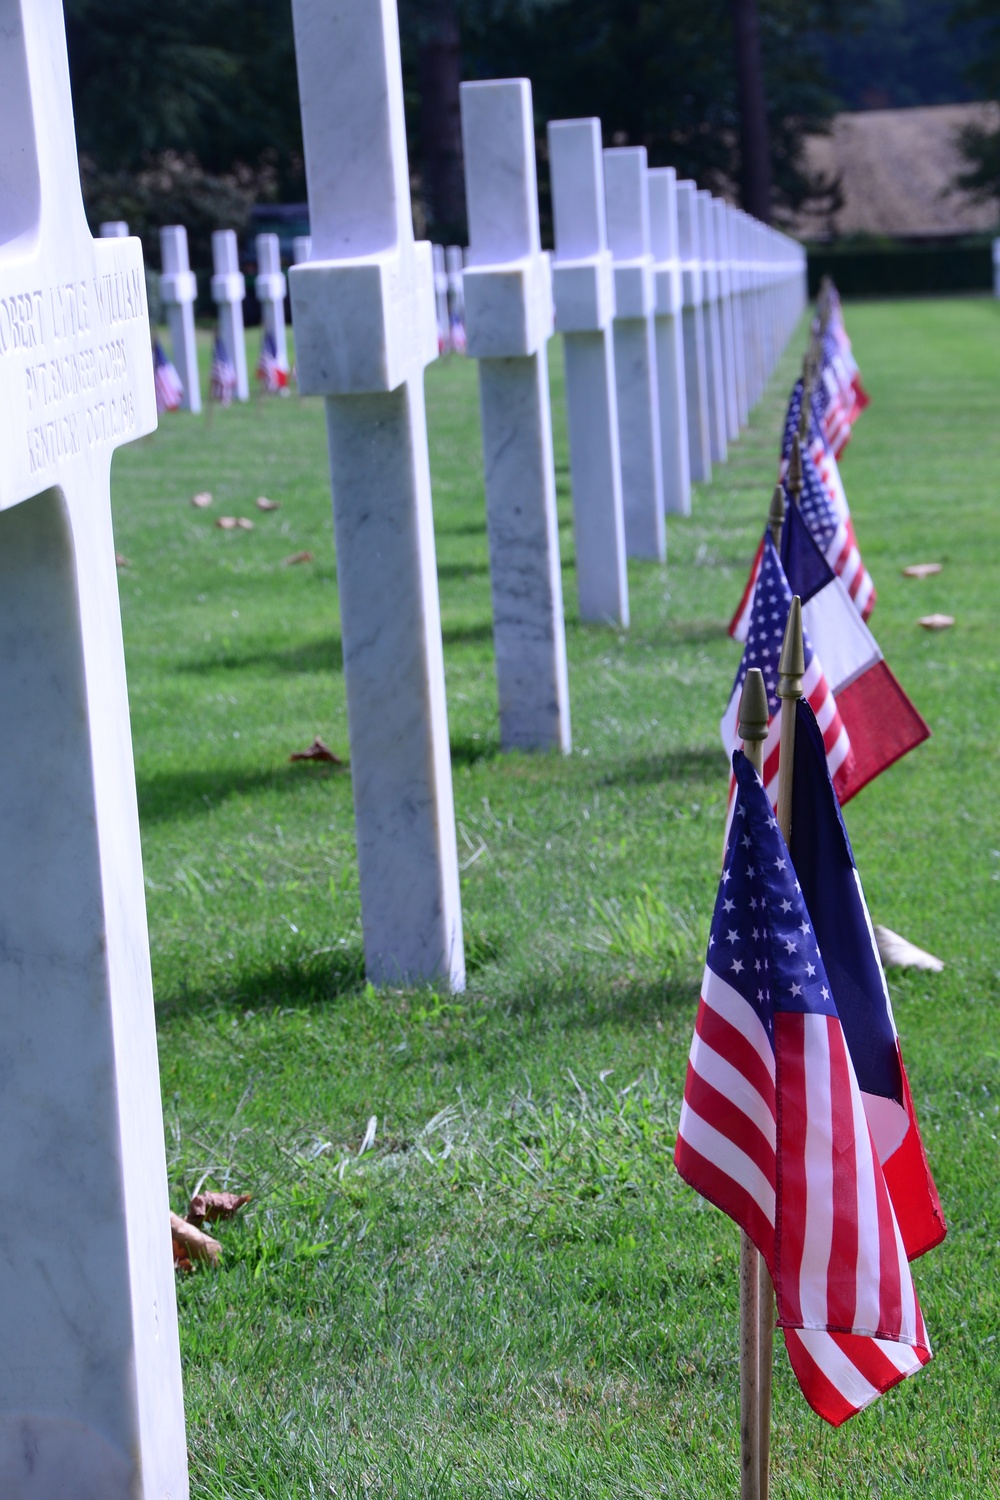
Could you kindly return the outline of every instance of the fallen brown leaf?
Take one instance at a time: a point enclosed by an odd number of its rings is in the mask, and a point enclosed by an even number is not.
[[[239,529],[248,531],[254,529],[254,523],[251,519],[244,517],[237,517],[236,524]]]
[[[902,569],[902,576],[920,579],[940,573],[943,565],[939,563],[921,563],[908,566]]]
[[[216,1267],[222,1248],[221,1244],[199,1228],[171,1212],[170,1222],[175,1269],[190,1271],[193,1261],[201,1261]]]
[[[220,529],[229,530],[236,529],[238,523],[236,517],[230,516],[219,516],[215,522],[215,526]]]
[[[205,1222],[214,1222],[233,1217],[251,1198],[250,1194],[239,1194],[228,1192],[208,1192],[195,1195],[190,1201],[187,1216],[187,1222],[199,1228]]]
[[[286,557],[283,561],[282,566],[289,566],[314,561],[314,554],[310,551],[304,550]]]
[[[342,765],[343,761],[333,753],[320,737],[316,736],[310,747],[304,751],[293,752],[288,759],[293,762],[297,761],[316,760],[328,762],[338,765]]]
[[[201,509],[209,507],[212,503],[213,497],[211,492],[197,492],[191,498],[191,505]]]
[[[924,628],[930,630],[941,630],[949,628],[954,625],[955,621],[953,616],[938,613],[919,618],[918,623]]]
[[[274,501],[264,496],[259,496],[256,501],[256,505],[259,510],[268,512],[275,511],[280,508],[279,502]]]
[[[120,568],[130,566],[130,560],[121,553],[116,551],[115,557],[116,567]]]

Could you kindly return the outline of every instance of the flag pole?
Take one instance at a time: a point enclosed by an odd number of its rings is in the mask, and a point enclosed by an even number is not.
[[[761,1403],[760,1292],[763,1277],[768,1277],[766,1265],[749,1235],[741,1229],[740,1236],[740,1416],[741,1500],[763,1500],[766,1495],[767,1454],[769,1450],[769,1406],[765,1433]],[[748,760],[763,781],[763,746],[768,734],[768,701],[763,676],[758,668],[750,668],[745,679],[739,705],[738,730]],[[777,496],[782,493],[779,485],[772,503],[772,523]]]
[[[792,500],[796,505],[800,505],[800,498],[803,487],[803,473],[800,436],[797,431],[793,437],[792,444],[785,481],[785,485]]]
[[[780,553],[782,537],[782,532],[785,516],[785,494],[783,485],[779,483],[775,487],[769,509],[768,518],[768,526],[775,549]]]

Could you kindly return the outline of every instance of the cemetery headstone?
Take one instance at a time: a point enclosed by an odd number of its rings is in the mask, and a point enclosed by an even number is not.
[[[452,245],[445,248],[445,256],[449,311],[449,339],[451,347],[454,351],[465,353],[466,345],[465,318],[463,278],[464,254],[462,246]]]
[[[629,609],[616,390],[611,326],[615,307],[612,261],[607,239],[600,120],[588,118],[548,122],[548,137],[555,245],[553,283],[557,325],[564,341],[566,397],[572,489],[579,612],[582,620],[628,625]]]
[[[448,298],[448,278],[446,266],[444,245],[432,244],[432,257],[438,342],[439,353],[446,352],[450,346],[450,318]]]
[[[743,313],[744,293],[744,267],[741,250],[739,216],[738,211],[731,205],[726,205],[727,241],[729,252],[731,292],[730,302],[732,311],[734,343],[734,361],[738,422],[741,429],[746,426],[749,418],[744,319]]]
[[[696,186],[693,182],[679,181],[676,186],[676,195],[683,298],[682,320],[684,345],[690,472],[693,480],[706,481],[711,480],[711,454],[710,449],[702,274]]]
[[[91,238],[81,198],[61,0],[4,0],[0,7],[0,635],[0,1263],[0,1494],[7,1500],[182,1500],[189,1494],[162,1122],[141,855],[110,501],[110,466],[114,448],[156,428],[143,257],[137,238]]]
[[[397,16],[393,0],[292,0],[314,258],[291,271],[300,389],[325,396],[366,965],[375,983],[426,979],[464,986],[464,955],[422,371],[437,353],[430,244],[413,240]]]
[[[160,279],[160,293],[170,330],[173,362],[183,386],[181,406],[197,414],[202,408],[195,332],[194,309],[197,296],[196,277],[190,269],[186,227],[178,225],[162,227],[160,231],[161,257],[163,270]]]
[[[709,409],[709,429],[710,451],[713,462],[725,463],[728,456],[728,445],[724,374],[722,352],[718,267],[716,258],[715,231],[711,194],[700,189],[697,194],[697,206],[704,295],[706,374]]]
[[[719,282],[720,325],[727,436],[730,442],[738,440],[740,429],[737,395],[736,359],[732,283],[732,269],[728,229],[728,207],[721,199],[712,198],[712,209],[714,220],[716,259]]]
[[[99,227],[100,238],[123,238],[129,236],[129,227],[126,221],[103,221]]]
[[[689,515],[691,510],[690,476],[682,319],[683,303],[678,245],[676,199],[676,174],[673,168],[651,169],[648,174],[651,249],[654,263],[656,354],[664,502],[667,514]]]
[[[297,265],[307,262],[311,259],[312,251],[312,240],[310,235],[304,236],[295,236],[292,241],[292,263]]]
[[[628,557],[665,561],[666,547],[654,318],[655,298],[652,255],[650,251],[646,147],[615,147],[604,152],[608,239],[613,258],[616,308],[613,330],[626,544]]]
[[[220,334],[236,373],[236,397],[242,401],[249,400],[249,387],[243,314],[243,304],[246,290],[244,277],[239,268],[237,237],[234,230],[219,230],[212,233],[213,273],[210,292],[217,306]]]
[[[470,243],[464,277],[467,353],[478,359],[495,655],[503,749],[570,749],[569,702],[547,356],[553,326],[550,258],[540,247],[531,87],[527,78],[461,84],[461,121]]]
[[[255,281],[255,294],[260,304],[264,329],[273,341],[275,359],[278,370],[286,374],[289,369],[285,320],[286,278],[281,268],[280,241],[276,233],[263,233],[255,237],[258,269]]]

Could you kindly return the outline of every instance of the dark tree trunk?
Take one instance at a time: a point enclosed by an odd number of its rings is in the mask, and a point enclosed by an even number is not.
[[[424,184],[429,220],[428,230],[432,238],[439,241],[464,243],[467,236],[461,138],[459,86],[461,74],[460,30],[453,0],[439,0],[434,9],[435,13],[419,49],[420,120]]]
[[[771,184],[770,147],[762,62],[757,0],[731,0],[740,119],[741,163],[741,198],[744,209],[765,223],[771,223]]]

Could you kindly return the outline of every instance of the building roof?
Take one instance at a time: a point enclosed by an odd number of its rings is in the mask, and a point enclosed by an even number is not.
[[[791,232],[808,239],[857,234],[913,238],[938,238],[994,231],[1000,215],[996,204],[981,204],[953,186],[965,163],[958,146],[958,134],[963,127],[980,123],[993,130],[1000,125],[1000,105],[972,103],[836,114],[829,135],[806,137],[805,160],[810,175],[840,176],[844,204],[835,214],[804,211],[793,220]]]

